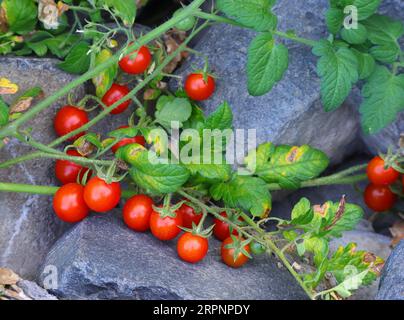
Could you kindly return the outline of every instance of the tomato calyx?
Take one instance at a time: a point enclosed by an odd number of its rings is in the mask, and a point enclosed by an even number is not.
[[[241,253],[243,255],[251,259],[252,259],[252,257],[248,250],[246,248],[248,247],[252,240],[250,239],[245,240],[244,238],[233,235],[230,235],[232,242],[225,245],[224,247],[229,250],[234,249],[233,256],[235,262]]]

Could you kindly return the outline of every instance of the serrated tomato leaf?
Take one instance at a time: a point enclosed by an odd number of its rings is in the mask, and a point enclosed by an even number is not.
[[[233,19],[243,25],[247,27],[253,28],[258,31],[264,31],[275,30],[277,23],[277,19],[275,15],[270,11],[273,4],[273,0],[217,0],[216,4],[218,9],[224,13],[228,17]]]
[[[361,119],[363,129],[366,134],[373,134],[378,132],[389,124],[394,121],[398,112],[404,110],[404,74],[398,75],[394,75],[385,66],[377,66],[375,71],[364,86],[362,90],[362,94],[364,98],[363,102],[360,107]]]
[[[66,57],[65,61],[58,64],[59,68],[69,73],[74,74],[82,74],[89,70],[90,64],[91,57],[88,53],[90,49],[90,45],[86,42],[82,41],[74,46]]]
[[[251,43],[248,52],[247,72],[248,82],[248,90],[251,95],[256,96],[260,96],[269,92],[277,82],[281,80],[288,66],[288,49],[282,44],[276,44],[275,41],[270,33],[265,33],[257,36]]]
[[[358,69],[358,62],[356,57],[350,49],[345,47],[335,48],[328,40],[320,40],[313,49],[314,54],[320,57],[317,66],[317,72],[321,79],[321,95],[325,111],[331,111],[341,106],[351,91],[353,85],[359,80]]]
[[[253,216],[264,217],[268,215],[272,207],[271,197],[266,184],[262,179],[249,176],[240,176],[236,175],[228,182],[215,183],[210,189],[210,195],[217,201],[222,199],[227,206],[233,208],[241,208],[250,212]]]

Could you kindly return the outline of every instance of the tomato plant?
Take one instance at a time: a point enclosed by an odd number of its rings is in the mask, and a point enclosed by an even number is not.
[[[58,136],[63,136],[79,128],[88,123],[89,119],[88,118],[87,112],[76,107],[67,105],[61,108],[57,113],[54,120],[54,127],[55,131]],[[70,142],[85,134],[82,132],[73,137],[69,138]]]
[[[399,177],[400,173],[391,167],[386,168],[386,164],[384,160],[378,156],[372,159],[369,163],[367,169],[367,175],[371,183],[375,185],[389,185],[395,182]]]
[[[371,209],[377,212],[382,212],[387,211],[391,209],[395,203],[397,198],[395,194],[392,192],[388,186],[380,186],[372,184],[369,184],[365,190],[364,195],[364,199],[367,206]]]
[[[83,179],[85,175],[90,176],[92,173],[90,169],[87,169],[82,166],[70,161],[66,160],[57,160],[55,166],[55,175],[58,180],[63,184],[73,183]],[[81,157],[81,154],[75,150],[71,149],[65,153],[70,156]]]
[[[87,217],[89,213],[89,209],[86,204],[84,200],[84,188],[82,185],[75,183],[70,183],[61,187],[56,193],[53,200],[53,207],[56,214],[61,220],[67,222],[72,223],[76,223],[82,220]]]
[[[180,258],[185,261],[191,263],[196,263],[202,260],[206,255],[208,251],[208,240],[205,238],[188,232],[181,235],[177,243],[177,251]]]
[[[143,73],[147,70],[150,65],[152,60],[152,56],[149,50],[146,46],[142,46],[138,50],[131,53],[125,56],[119,61],[119,65],[121,69],[125,72],[129,74],[134,74],[134,75]]]
[[[121,188],[119,182],[114,182],[108,183],[102,179],[98,177],[94,177],[89,180],[84,189],[84,198],[85,202],[90,209],[96,212],[106,212],[115,208],[118,204],[120,200],[121,196]]]
[[[190,98],[196,101],[201,101],[209,99],[215,91],[215,80],[212,76],[208,75],[205,76],[201,73],[191,73],[187,78],[185,82],[185,91]]]
[[[154,204],[152,199],[146,195],[140,194],[132,197],[126,202],[123,208],[123,218],[126,225],[130,228],[136,231],[140,232],[144,232],[150,229],[150,218],[153,211],[153,206]]]
[[[352,281],[359,285],[369,285],[379,276],[383,260],[367,252],[355,250],[355,244],[348,244],[332,253],[329,249],[331,240],[354,228],[363,216],[363,210],[342,198],[339,202],[313,203],[303,197],[292,209],[290,220],[267,216],[272,209],[272,193],[283,189],[290,190],[332,184],[355,184],[366,179],[363,171],[368,167],[369,180],[382,186],[369,186],[365,193],[366,203],[376,211],[391,209],[396,197],[386,185],[396,191],[397,172],[402,173],[403,158],[400,149],[382,157],[384,165],[377,159],[328,176],[323,175],[330,162],[325,153],[308,145],[299,146],[264,142],[249,153],[237,169],[225,162],[213,163],[182,158],[186,143],[195,150],[226,159],[227,153],[204,141],[203,130],[222,131],[231,130],[233,117],[231,106],[224,101],[209,116],[203,113],[196,102],[211,98],[216,86],[216,79],[207,73],[209,56],[203,70],[192,73],[185,80],[185,91],[171,92],[167,89],[168,78],[184,57],[195,52],[187,48],[191,40],[213,22],[227,23],[259,32],[248,47],[247,68],[248,93],[255,96],[267,93],[283,76],[288,66],[288,48],[277,38],[283,38],[309,46],[318,58],[322,100],[326,111],[334,110],[342,104],[354,85],[363,86],[363,102],[360,108],[364,131],[373,134],[389,123],[402,107],[402,54],[397,45],[402,24],[375,13],[379,3],[360,10],[361,35],[345,30],[342,24],[343,2],[333,1],[326,21],[331,35],[319,40],[302,38],[292,32],[277,31],[276,17],[271,10],[276,1],[215,1],[220,14],[203,12],[199,9],[205,0],[194,0],[157,28],[145,34],[135,35],[132,31],[136,16],[135,1],[105,1],[81,1],[69,6],[55,6],[57,16],[38,15],[37,1],[32,0],[2,2],[3,14],[0,23],[0,53],[36,54],[40,56],[52,54],[63,60],[58,66],[65,71],[79,75],[70,84],[36,104],[31,104],[34,99],[40,99],[40,88],[35,88],[17,98],[19,109],[0,100],[0,148],[13,137],[36,151],[0,163],[2,169],[30,160],[44,157],[58,160],[56,173],[63,184],[81,176],[79,168],[86,167],[96,175],[83,186],[71,182],[61,187],[28,185],[15,182],[0,182],[0,191],[53,195],[55,211],[64,221],[77,222],[86,217],[89,211],[106,212],[116,207],[122,197],[129,198],[123,209],[123,219],[130,229],[145,232],[149,227],[155,237],[162,240],[172,240],[185,230],[177,243],[178,254],[182,260],[194,263],[203,259],[208,249],[208,240],[212,233],[223,241],[221,252],[223,261],[231,267],[241,267],[254,254],[271,253],[283,264],[311,299],[345,299],[353,293]],[[76,88],[91,79],[95,94],[86,95],[74,108],[71,102],[57,113],[54,125],[59,138],[49,143],[37,141],[25,124]],[[134,109],[127,122],[129,126],[109,132],[98,132],[95,125],[109,115],[124,112],[133,101]],[[72,22],[72,31],[82,24],[81,33],[73,33],[61,25],[63,13],[58,10],[73,11],[73,15],[64,21]],[[2,80],[2,89],[15,95],[18,85]],[[65,149],[76,148],[84,157],[60,151],[61,144],[66,142]],[[300,260],[311,264],[306,273],[294,267]],[[118,22],[113,27],[103,23],[107,15]],[[266,222],[272,222],[276,231],[269,231],[262,225]],[[347,266],[354,267],[357,273],[347,275],[344,271]],[[149,195],[163,198],[155,206]],[[193,138],[182,140],[180,135],[191,132]],[[119,46],[117,36],[123,36],[125,45]],[[90,121],[86,111],[96,114]],[[173,26],[189,33],[172,31]],[[238,168],[249,174],[240,176]],[[228,143],[225,138],[221,147],[227,147]]]
[[[102,102],[108,107],[112,106],[113,105],[120,100],[126,96],[129,92],[130,91],[128,87],[114,83],[111,87],[105,94],[102,99]],[[112,114],[116,115],[124,112],[129,106],[131,102],[129,98],[128,100],[127,100],[120,104],[111,111],[111,115]]]

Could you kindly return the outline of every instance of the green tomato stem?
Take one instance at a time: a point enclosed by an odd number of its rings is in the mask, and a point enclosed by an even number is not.
[[[88,71],[65,86],[56,92],[28,110],[21,117],[4,127],[0,131],[0,139],[4,138],[8,136],[14,136],[21,125],[25,123],[50,106],[58,100],[67,94],[72,90],[83,83],[91,79],[99,74],[104,70],[118,62],[121,55],[135,50],[159,37],[167,31],[175,26],[179,22],[196,12],[200,6],[204,3],[205,0],[194,0],[191,4],[186,7],[177,15],[145,35],[137,39],[137,41],[125,49],[119,51],[107,60],[93,69]]]

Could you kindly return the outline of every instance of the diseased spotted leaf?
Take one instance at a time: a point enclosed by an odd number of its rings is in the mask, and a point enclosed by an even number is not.
[[[362,89],[362,94],[364,99],[360,107],[361,119],[363,130],[368,134],[373,134],[378,132],[389,124],[394,121],[398,112],[404,110],[404,74],[398,75],[394,75],[385,66],[377,66],[374,72]]]
[[[253,28],[258,31],[264,31],[275,30],[277,23],[277,19],[275,15],[271,12],[271,8],[273,4],[273,0],[217,0],[217,8],[221,11],[228,17],[233,19],[238,22],[247,27]]]
[[[359,80],[358,69],[358,62],[356,57],[350,49],[345,47],[335,48],[328,40],[320,40],[313,49],[314,54],[320,57],[317,66],[317,72],[321,79],[321,95],[325,110],[330,111],[334,110],[340,106],[345,100],[351,91],[353,85]]]
[[[110,88],[118,72],[118,68],[116,64],[114,64],[109,67],[105,69],[92,79],[92,81],[96,89],[96,95],[101,98]],[[98,66],[112,57],[112,52],[108,49],[102,49],[97,55],[95,59],[95,66]]]
[[[262,168],[268,161],[274,152],[275,151],[275,147],[272,143],[268,142],[262,144],[257,147],[257,149],[251,150],[245,159],[244,162],[247,167],[250,171],[251,173],[255,173],[257,171],[262,169]]]
[[[327,167],[329,163],[329,160],[326,154],[321,151],[306,145],[299,147],[295,146],[281,145],[276,148],[269,161],[258,168],[256,174],[269,183],[278,183],[281,187],[291,189],[298,188],[301,182],[309,180],[319,176]]]
[[[288,49],[282,44],[276,44],[275,41],[270,33],[265,33],[257,36],[251,43],[248,52],[247,70],[248,84],[248,90],[251,95],[256,96],[264,95],[270,91],[277,82],[281,80],[288,66]]]

